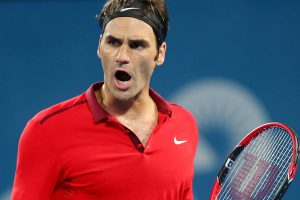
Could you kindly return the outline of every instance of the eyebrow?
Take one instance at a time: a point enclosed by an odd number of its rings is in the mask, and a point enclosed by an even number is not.
[[[111,35],[108,36],[104,39],[107,40],[114,40],[118,42],[122,42],[122,39],[120,39]]]
[[[147,40],[143,39],[129,39],[129,43],[133,43],[131,42],[143,44],[146,46],[150,46],[149,42]],[[114,36],[110,35],[109,34],[106,38],[106,40],[114,40],[121,43],[122,41],[123,43],[123,40]]]

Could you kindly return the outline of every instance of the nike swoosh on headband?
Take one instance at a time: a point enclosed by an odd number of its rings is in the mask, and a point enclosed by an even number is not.
[[[119,11],[122,12],[129,10],[133,10],[140,9],[140,8],[129,7],[131,8],[124,8]]]

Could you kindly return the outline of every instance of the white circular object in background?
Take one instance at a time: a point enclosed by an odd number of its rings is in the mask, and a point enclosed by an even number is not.
[[[198,80],[181,88],[171,97],[171,101],[183,106],[193,113],[197,120],[200,134],[195,163],[195,173],[208,173],[221,166],[215,164],[226,159],[221,157],[213,144],[205,139],[210,130],[217,128],[222,131],[217,134],[226,134],[226,141],[217,141],[215,142],[226,144],[232,148],[223,150],[230,152],[236,144],[247,134],[256,127],[262,124],[270,121],[267,113],[262,105],[256,97],[248,90],[239,84],[230,80],[213,78],[214,79]]]

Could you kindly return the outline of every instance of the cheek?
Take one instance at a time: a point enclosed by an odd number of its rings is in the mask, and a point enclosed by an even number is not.
[[[112,76],[112,71],[110,65],[111,67],[111,64],[107,59],[103,58],[101,60],[103,72],[104,78],[106,81],[110,80],[113,75]]]
[[[116,50],[107,46],[108,45],[102,44],[101,44],[99,48],[98,53],[100,55],[100,59],[102,60],[102,62],[108,63],[106,62],[111,62],[116,55]]]
[[[149,79],[151,76],[153,72],[155,67],[155,63],[153,59],[153,61],[148,58],[148,60],[144,60],[141,64],[139,70],[140,73],[144,78]]]
[[[112,52],[107,52],[109,51],[104,49],[106,48],[102,48],[100,52],[99,53],[102,65],[102,67],[105,73],[106,72],[110,69],[111,64],[112,66],[114,61],[112,54]]]

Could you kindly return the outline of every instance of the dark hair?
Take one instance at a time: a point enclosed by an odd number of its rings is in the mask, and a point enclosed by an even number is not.
[[[104,33],[105,25],[106,25],[105,20],[107,18],[115,18],[118,13],[125,7],[130,5],[134,3],[142,4],[143,5],[143,9],[149,19],[150,18],[154,23],[154,25],[158,25],[157,27],[151,26],[153,29],[156,37],[157,47],[158,49],[164,40],[165,41],[167,35],[168,29],[169,18],[168,14],[168,10],[164,0],[108,0],[104,5],[102,10],[98,16],[97,14],[97,18],[99,21],[100,26],[104,29],[102,30]],[[155,30],[155,29],[159,29],[160,30]]]

